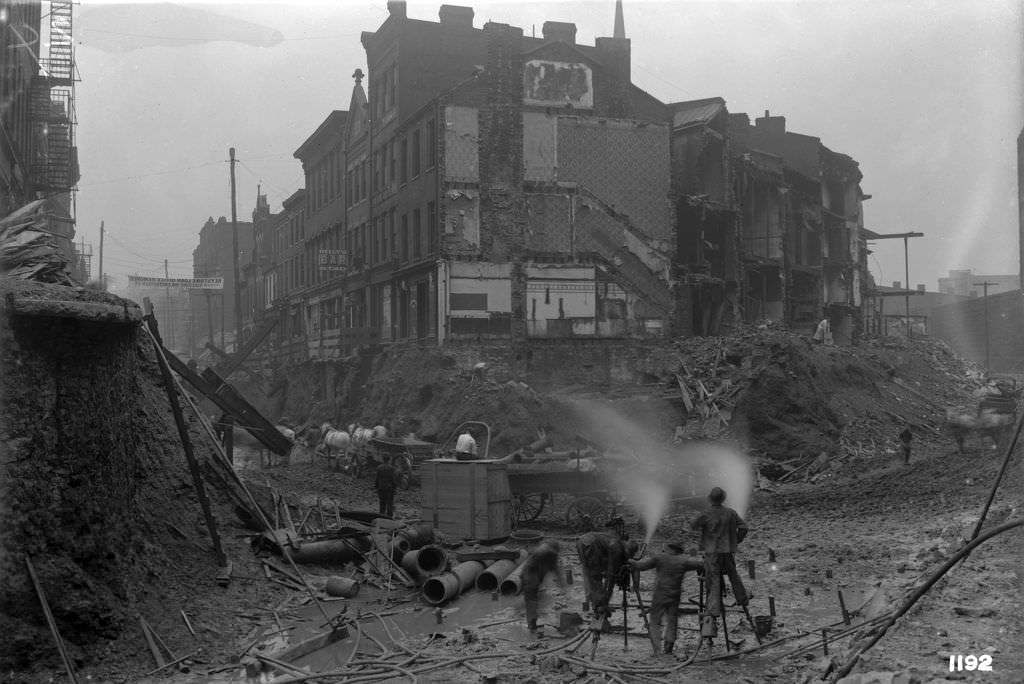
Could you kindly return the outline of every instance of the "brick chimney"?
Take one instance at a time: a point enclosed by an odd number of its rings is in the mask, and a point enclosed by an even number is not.
[[[568,22],[546,21],[542,28],[542,33],[545,40],[550,41],[559,41],[574,45],[576,36],[577,28],[575,24]]]
[[[784,116],[771,116],[769,110],[765,110],[765,117],[760,117],[755,120],[755,127],[773,136],[781,136],[785,134],[786,130],[786,121]]]
[[[469,28],[473,26],[474,11],[471,7],[451,5],[441,5],[439,12],[440,24],[448,26],[457,26]]]

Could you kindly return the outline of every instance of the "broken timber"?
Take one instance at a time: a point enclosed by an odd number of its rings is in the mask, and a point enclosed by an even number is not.
[[[291,451],[292,443],[285,437],[232,387],[222,378],[210,368],[205,369],[201,375],[195,372],[168,350],[162,349],[171,368],[222,410],[233,417],[237,423],[276,455],[285,456]]]
[[[59,318],[67,318],[100,323],[136,324],[142,320],[143,316],[139,306],[126,300],[122,304],[69,300],[51,300],[16,297],[9,292],[5,299],[5,308],[15,314]]]

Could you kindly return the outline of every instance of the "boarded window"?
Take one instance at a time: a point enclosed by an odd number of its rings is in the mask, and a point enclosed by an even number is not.
[[[476,311],[487,311],[487,293],[450,293],[450,308],[454,311],[458,310],[463,311],[469,310]]]

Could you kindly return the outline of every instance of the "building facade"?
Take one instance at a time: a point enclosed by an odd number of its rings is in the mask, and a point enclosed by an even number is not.
[[[1020,277],[1016,274],[1006,275],[979,275],[974,273],[972,269],[963,269],[959,270],[950,270],[947,277],[939,278],[938,288],[941,293],[969,297],[981,297],[987,294],[992,295],[1017,290],[1021,287]]]
[[[236,328],[234,306],[234,294],[236,286],[233,262],[233,238],[232,223],[221,216],[215,223],[211,216],[201,229],[199,235],[199,243],[193,252],[193,278],[219,277],[224,279],[224,289],[218,292],[212,291],[193,292],[190,297],[193,321],[198,321],[198,332],[195,339],[198,345],[201,339],[209,343],[219,339],[221,349],[233,344]],[[252,261],[254,242],[253,224],[249,222],[237,222],[239,251],[238,258],[240,275],[245,274],[244,266]],[[236,285],[242,288],[242,282]]]

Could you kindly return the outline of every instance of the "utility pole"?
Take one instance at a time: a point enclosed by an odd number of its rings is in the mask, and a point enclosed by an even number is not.
[[[985,281],[981,283],[972,283],[976,286],[983,286],[984,290],[983,295],[984,303],[984,330],[985,352],[985,366],[987,370],[991,370],[990,357],[989,317],[989,310],[987,298],[989,286],[994,286],[999,283]]]
[[[106,291],[105,279],[103,271],[103,260],[104,238],[105,229],[104,227],[104,223],[101,219],[99,249],[99,270],[98,274],[100,287],[100,291]]]
[[[874,234],[868,240],[887,239],[902,238],[904,242],[905,256],[905,304],[906,326],[906,334],[909,339],[912,335],[912,328],[910,316],[910,308],[909,304],[910,298],[909,262],[908,241],[909,238],[921,237],[925,234],[918,232],[905,232],[907,233],[885,234]]]
[[[176,325],[175,317],[172,308],[170,294],[170,288],[169,283],[165,283],[165,297],[167,313],[165,320],[170,321],[170,341],[171,349],[175,349],[175,334],[174,332]],[[165,280],[169,280],[169,275],[168,260],[164,259],[165,273]]]
[[[240,282],[239,267],[239,245],[236,208],[235,155],[235,148],[231,147],[229,151],[230,159],[231,218],[232,222],[232,249],[233,271],[233,303],[235,327],[235,338],[234,351],[240,350],[242,325],[241,316]]]

